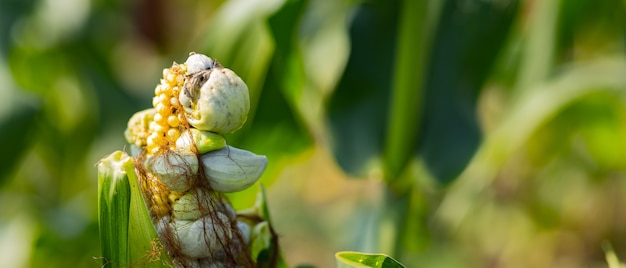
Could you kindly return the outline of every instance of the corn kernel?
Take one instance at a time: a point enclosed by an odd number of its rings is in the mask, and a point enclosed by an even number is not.
[[[156,106],[160,101],[160,100],[158,96],[154,96],[156,97],[153,97],[152,103],[153,107],[157,107]]]
[[[159,151],[160,149],[161,148],[155,145],[157,147],[153,147],[150,149],[150,153],[153,154],[157,154]]]
[[[167,74],[167,78],[166,79],[169,85],[170,84],[175,84],[177,82],[176,79],[175,75],[171,72]]]
[[[164,68],[162,74],[163,78],[166,78],[170,70],[169,68]]]
[[[158,124],[164,123],[164,118],[160,113],[156,113],[154,116],[154,122],[160,123]]]
[[[169,87],[164,87],[162,91],[162,94],[169,95],[173,94],[172,93],[172,87],[168,86]]]
[[[148,147],[152,147],[155,146],[156,142],[155,144],[155,137],[151,135],[152,136],[149,136],[146,140],[147,145]]]
[[[172,141],[176,141],[180,135],[180,131],[176,128],[170,128],[167,132],[167,138]]]
[[[159,113],[163,115],[168,114],[166,113],[170,110],[165,107],[166,106],[162,104],[164,103],[158,103],[155,108],[157,112],[158,113]]]
[[[159,96],[157,95],[161,94],[162,90],[162,88],[160,84],[157,84],[155,88],[155,96]]]
[[[154,135],[156,131],[157,133],[157,129],[159,129],[163,127],[159,124],[155,122],[151,122],[149,128],[152,132]]]
[[[171,97],[170,100],[170,104],[171,106],[176,108],[180,106],[179,105],[178,98],[174,97]]]
[[[171,106],[170,105],[170,101],[171,95],[163,94],[161,95],[160,96],[160,100],[161,98],[160,102],[167,107]]]
[[[179,126],[180,125],[180,121],[179,121],[177,116],[175,115],[170,115],[167,120],[169,126],[174,127],[174,128]]]
[[[161,136],[162,136],[166,133],[169,128],[167,126],[161,125],[157,125],[157,129],[156,127],[155,132],[156,133]]]

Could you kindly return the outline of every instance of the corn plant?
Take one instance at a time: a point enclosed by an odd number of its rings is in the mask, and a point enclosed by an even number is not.
[[[118,150],[99,162],[99,217],[103,264],[122,267],[135,265],[187,267],[276,267],[281,263],[276,236],[269,222],[263,194],[254,208],[237,213],[223,194],[237,192],[252,186],[261,176],[267,164],[267,157],[227,145],[223,135],[237,130],[246,122],[250,104],[247,85],[232,70],[225,68],[218,62],[204,55],[191,53],[185,63],[173,65],[163,70],[163,77],[155,89],[152,108],[138,112],[130,118],[125,134],[132,156]]]

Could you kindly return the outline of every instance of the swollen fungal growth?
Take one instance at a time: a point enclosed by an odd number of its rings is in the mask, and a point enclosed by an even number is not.
[[[249,249],[251,227],[239,220],[228,202],[221,193],[241,191],[249,187],[259,179],[267,164],[267,158],[226,144],[223,134],[235,131],[245,123],[250,104],[247,86],[235,73],[205,55],[192,53],[184,64],[173,63],[171,67],[163,70],[163,77],[156,87],[151,109],[140,111],[131,117],[125,135],[128,142],[142,151],[136,161],[142,192],[158,234],[176,267],[203,267],[207,264],[223,264],[227,267],[253,267]]]

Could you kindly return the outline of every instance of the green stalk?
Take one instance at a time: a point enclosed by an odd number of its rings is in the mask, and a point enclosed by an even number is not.
[[[385,192],[384,210],[380,218],[378,239],[379,249],[388,254],[401,258],[399,250],[405,244],[409,243],[408,239],[420,239],[416,237],[408,237],[404,234],[420,233],[419,227],[407,225],[415,222],[412,218],[420,216],[415,214],[418,207],[414,199],[419,193],[416,189],[416,180],[413,173],[407,171],[407,167],[415,154],[422,117],[422,106],[428,60],[428,55],[432,41],[434,27],[438,18],[441,3],[437,1],[422,1],[404,0],[400,9],[398,42],[395,62],[388,130],[386,138],[383,159],[384,178],[388,186]]]
[[[432,39],[432,26],[438,12],[432,12],[431,8],[435,8],[439,5],[434,1],[417,1],[407,0],[402,3],[399,25],[399,32],[391,99],[388,130],[385,145],[383,160],[384,173],[385,179],[390,187],[395,190],[401,190],[401,187],[396,187],[396,182],[405,167],[415,153],[419,127],[422,117],[422,103],[425,80],[425,68]]]

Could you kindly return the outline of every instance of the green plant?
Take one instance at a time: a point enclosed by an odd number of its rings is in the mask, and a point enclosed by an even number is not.
[[[175,267],[257,267],[279,265],[278,246],[264,206],[261,210],[247,210],[245,214],[236,214],[223,193],[243,191],[259,179],[267,164],[267,158],[235,147],[227,146],[222,135],[239,129],[246,120],[249,107],[248,90],[245,83],[233,72],[207,56],[192,53],[184,64],[176,64],[163,71],[163,80],[156,86],[153,108],[136,113],[129,121],[125,135],[134,157],[118,151],[101,160],[99,164],[99,216],[103,265],[119,266],[138,265],[161,266],[171,262]]]

